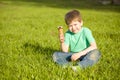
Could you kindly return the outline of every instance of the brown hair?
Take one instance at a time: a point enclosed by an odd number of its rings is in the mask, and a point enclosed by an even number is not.
[[[65,21],[68,26],[73,20],[77,20],[77,21],[81,22],[82,18],[79,11],[77,10],[73,10],[69,11],[68,13],[66,13],[65,17]]]

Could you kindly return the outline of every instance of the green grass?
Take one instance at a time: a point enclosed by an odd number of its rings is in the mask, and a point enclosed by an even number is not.
[[[89,80],[116,80],[120,79],[120,75],[119,77],[120,71],[120,37],[120,6],[116,5],[102,5],[98,3],[96,3],[96,0],[92,2],[89,0],[77,0],[76,2],[73,0],[62,0],[60,1],[54,0],[48,1],[50,0],[41,0],[43,1],[38,0],[34,1],[30,0],[31,1],[25,0],[14,1],[10,0],[6,0],[4,1],[0,1],[0,79],[3,80]],[[77,73],[73,72],[70,68],[64,69],[54,63],[52,59],[52,55],[55,51],[59,51],[60,49],[60,44],[59,44],[57,28],[60,25],[64,26],[64,31],[68,30],[66,24],[65,26],[64,17],[65,13],[72,9],[76,9],[80,11],[83,17],[84,22],[84,26],[86,26],[91,29],[96,40],[98,47],[102,54],[101,58],[98,64],[90,68],[88,68]]]

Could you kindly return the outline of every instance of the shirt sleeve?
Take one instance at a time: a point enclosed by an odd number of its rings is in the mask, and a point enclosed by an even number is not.
[[[66,31],[65,36],[64,44],[69,46],[70,42],[70,37],[68,33]]]
[[[95,42],[95,40],[90,29],[86,29],[85,34],[87,39],[89,43],[94,42]]]

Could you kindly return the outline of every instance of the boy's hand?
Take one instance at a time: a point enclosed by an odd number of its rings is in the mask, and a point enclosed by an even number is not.
[[[74,61],[75,61],[81,57],[80,53],[75,53],[71,56],[71,60]]]
[[[59,38],[61,43],[65,42],[64,41],[64,35],[62,26],[59,26],[58,28],[59,34]]]
[[[62,34],[60,35],[59,36],[60,42],[63,43],[64,41],[64,35]]]

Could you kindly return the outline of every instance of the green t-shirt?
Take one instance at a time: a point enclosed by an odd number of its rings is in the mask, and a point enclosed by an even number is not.
[[[91,42],[95,42],[95,39],[94,39],[90,30],[90,29],[83,27],[82,27],[80,31],[77,33],[73,33],[68,30],[65,34],[65,42],[64,43],[70,47],[70,52],[75,53],[75,52],[79,52],[89,47]]]

